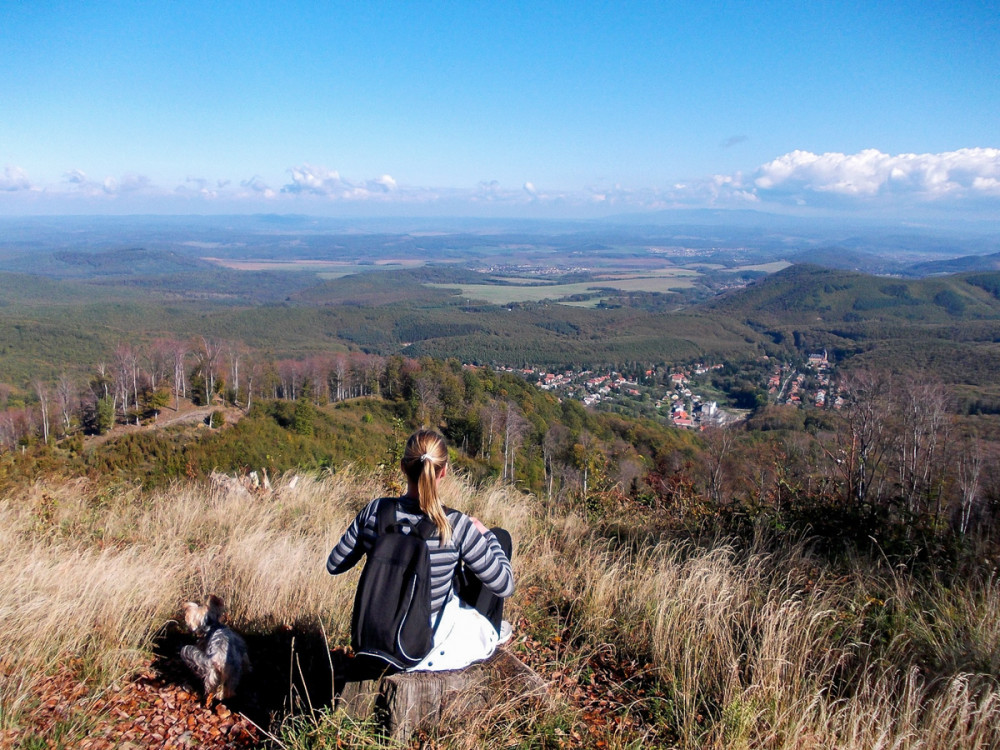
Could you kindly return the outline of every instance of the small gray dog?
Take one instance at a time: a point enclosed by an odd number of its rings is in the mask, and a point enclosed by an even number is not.
[[[185,622],[189,630],[199,638],[196,646],[187,645],[181,649],[180,656],[187,665],[203,683],[206,705],[211,705],[213,697],[224,701],[234,696],[243,673],[251,670],[247,647],[241,636],[220,622],[224,608],[222,600],[213,594],[204,605],[188,601],[183,608]]]

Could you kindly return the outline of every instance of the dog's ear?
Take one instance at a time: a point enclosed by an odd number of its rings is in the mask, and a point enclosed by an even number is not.
[[[208,610],[211,616],[218,620],[220,619],[224,611],[224,603],[217,595],[210,595],[208,599]]]
[[[206,609],[194,601],[188,601],[183,606],[183,619],[188,628],[193,632],[199,628],[203,621]]]

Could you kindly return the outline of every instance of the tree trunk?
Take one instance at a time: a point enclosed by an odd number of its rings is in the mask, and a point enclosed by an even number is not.
[[[406,672],[383,676],[355,663],[363,660],[343,660],[334,665],[337,696],[335,706],[356,720],[363,720],[374,714],[383,724],[393,740],[404,743],[415,731],[431,729],[452,720],[460,720],[495,703],[504,694],[546,696],[546,685],[540,676],[507,651],[501,649],[488,659],[460,670],[436,672]]]

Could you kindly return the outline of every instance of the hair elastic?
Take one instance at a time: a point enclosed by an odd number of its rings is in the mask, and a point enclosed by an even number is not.
[[[421,456],[421,460],[422,462],[431,461],[433,462],[433,457],[428,453],[426,453]]]

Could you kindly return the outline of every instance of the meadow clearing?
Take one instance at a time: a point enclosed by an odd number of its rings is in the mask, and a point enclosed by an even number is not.
[[[615,274],[603,275],[591,281],[559,284],[547,284],[532,280],[515,284],[458,284],[430,283],[425,286],[447,289],[459,289],[458,296],[498,305],[546,300],[563,301],[575,295],[591,295],[606,289],[637,292],[657,292],[662,293],[689,288],[700,274],[694,270],[679,268],[672,268],[654,272],[645,272],[641,274]],[[590,300],[590,304],[596,304],[597,300]]]

